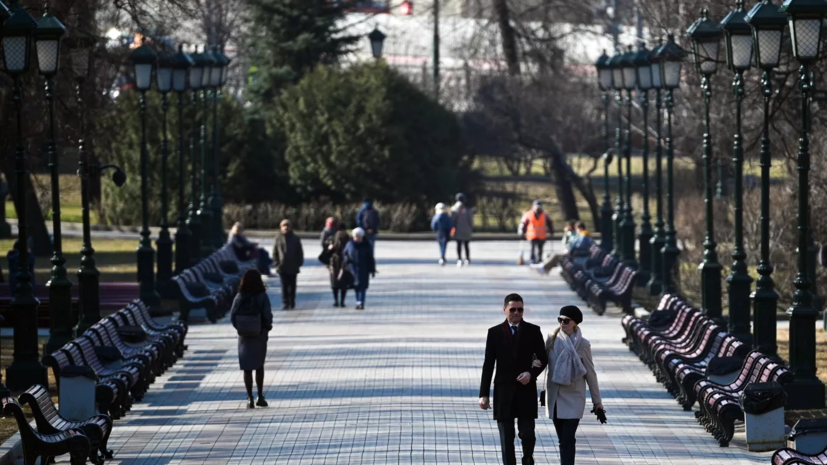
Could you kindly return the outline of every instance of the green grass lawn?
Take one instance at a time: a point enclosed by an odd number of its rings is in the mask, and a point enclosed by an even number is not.
[[[127,240],[121,239],[94,239],[92,244],[95,251],[96,264],[101,273],[100,282],[135,282],[137,270],[136,257],[137,241],[131,239]],[[83,241],[79,238],[63,238],[63,249],[70,280],[76,283],[76,273],[80,265],[80,251]],[[37,283],[44,283],[48,281],[51,273],[51,265],[49,257],[37,257],[35,263],[35,278]],[[13,239],[0,240],[0,251],[9,251],[13,244]],[[8,261],[2,260],[2,266],[4,274],[8,273]]]

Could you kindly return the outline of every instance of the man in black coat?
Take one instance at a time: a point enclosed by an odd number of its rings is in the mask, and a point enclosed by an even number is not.
[[[522,465],[534,465],[533,454],[536,440],[534,431],[537,414],[538,394],[536,388],[536,379],[543,371],[548,363],[545,345],[540,327],[522,320],[524,305],[522,297],[517,294],[510,294],[505,297],[503,311],[507,319],[503,323],[493,327],[488,330],[479,399],[480,408],[486,410],[490,408],[489,395],[492,378],[496,363],[496,375],[494,379],[494,419],[498,422],[503,461],[503,465],[516,465],[514,442],[515,438],[514,420],[516,417],[523,449]],[[534,367],[532,362],[536,359],[540,361],[540,367]]]
[[[303,250],[300,238],[293,232],[291,224],[289,220],[285,219],[280,222],[280,232],[276,237],[272,256],[274,265],[281,281],[283,306],[283,310],[294,309],[295,305],[297,278],[304,261]]]

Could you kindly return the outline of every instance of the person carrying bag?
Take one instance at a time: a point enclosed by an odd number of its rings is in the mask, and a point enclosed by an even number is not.
[[[268,334],[272,327],[273,316],[270,301],[259,271],[255,269],[250,269],[245,272],[241,280],[238,293],[233,302],[231,310],[231,321],[238,334],[238,352],[240,369],[244,371],[244,382],[248,397],[248,408],[263,407],[268,405],[263,394],[264,366],[267,352]],[[254,400],[252,392],[252,373],[256,370],[256,382],[258,394],[258,399]]]

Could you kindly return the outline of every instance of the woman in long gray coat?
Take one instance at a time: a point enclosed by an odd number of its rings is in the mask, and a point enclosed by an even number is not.
[[[577,306],[562,306],[558,320],[560,326],[547,336],[546,347],[548,355],[548,367],[546,383],[546,414],[553,422],[559,441],[561,465],[574,465],[576,449],[576,433],[579,423],[583,416],[586,402],[585,392],[588,385],[595,412],[603,411],[602,404],[589,341],[583,337],[578,325],[582,322],[582,313]]]
[[[237,317],[256,315],[261,317],[260,333],[255,337],[238,336],[238,352],[240,369],[244,371],[244,381],[248,397],[248,408],[253,408],[257,405],[263,407],[268,405],[263,394],[264,365],[267,352],[268,334],[272,327],[273,316],[270,301],[260,272],[255,269],[250,269],[245,272],[241,280],[238,293],[233,302],[231,310],[231,322],[238,331]],[[252,391],[252,370],[256,370],[256,383],[258,395],[258,400],[254,401]]]
[[[466,204],[466,198],[464,194],[460,193],[455,196],[457,201],[451,208],[454,230],[453,237],[456,242],[458,258],[457,267],[463,266],[462,253],[462,249],[464,245],[466,259],[464,263],[466,266],[470,265],[470,244],[473,234],[473,212]]]

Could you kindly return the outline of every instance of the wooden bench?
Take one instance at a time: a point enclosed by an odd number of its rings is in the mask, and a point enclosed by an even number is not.
[[[162,375],[166,367],[163,363],[163,347],[153,343],[132,345],[126,344],[122,339],[113,320],[109,317],[105,317],[97,323],[89,328],[83,335],[92,338],[94,346],[111,347],[116,349],[123,355],[124,359],[137,359],[149,367],[148,375],[150,375],[149,383],[154,382],[155,377]]]
[[[694,387],[695,392],[699,405],[699,410],[695,412],[696,419],[716,438],[720,446],[727,447],[734,434],[734,421],[744,421],[744,415],[739,402],[739,396],[749,384],[775,381],[783,385],[791,381],[793,377],[791,372],[760,352],[754,351],[747,356],[736,380],[727,385],[718,384],[708,380],[699,380]]]
[[[70,454],[72,465],[84,465],[92,447],[90,442],[81,429],[71,429],[53,434],[41,433],[33,429],[29,424],[20,405],[14,398],[8,397],[2,399],[3,409],[4,414],[14,416],[16,420],[21,437],[25,465],[34,465],[40,457],[42,463],[49,463],[54,457],[66,454]]]
[[[145,367],[135,362],[126,363],[119,369],[115,370],[106,368],[98,358],[94,351],[92,344],[88,339],[81,337],[65,345],[63,348],[68,353],[75,365],[86,365],[92,368],[99,377],[103,380],[113,379],[123,382],[131,394],[133,398],[139,401],[143,398],[148,386],[143,378],[143,374]]]
[[[39,433],[50,434],[56,434],[66,432],[70,430],[81,430],[88,439],[91,446],[88,459],[94,464],[103,464],[104,460],[113,458],[113,452],[107,448],[108,441],[112,428],[112,419],[108,416],[100,413],[82,421],[68,420],[61,416],[51,398],[47,389],[40,385],[34,385],[18,397],[19,401],[30,406]]]
[[[103,380],[99,379],[96,385],[95,398],[99,412],[106,414],[115,419],[121,418],[131,407],[131,399],[124,380],[113,380],[115,379]],[[54,376],[59,388],[61,370],[72,365],[76,365],[71,358],[68,352],[60,348],[59,350],[47,355],[43,357],[43,364],[48,367],[52,368]]]
[[[177,360],[177,350],[183,338],[178,332],[173,329],[163,330],[157,330],[150,326],[142,313],[135,310],[134,304],[131,304],[122,311],[114,315],[116,321],[120,321],[123,326],[139,327],[147,337],[147,341],[159,344],[163,347],[165,361],[171,365]]]
[[[625,313],[631,313],[631,296],[636,278],[639,273],[637,271],[623,265],[617,265],[620,269],[620,275],[617,281],[603,284],[598,281],[593,280],[586,286],[589,294],[589,301],[593,309],[600,315],[606,312],[606,304],[610,301],[621,307]]]
[[[817,454],[806,454],[790,448],[783,448],[778,450],[771,456],[771,465],[820,465],[827,464],[827,446],[823,451]]]

